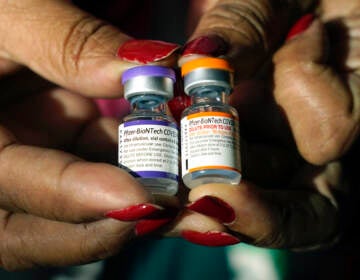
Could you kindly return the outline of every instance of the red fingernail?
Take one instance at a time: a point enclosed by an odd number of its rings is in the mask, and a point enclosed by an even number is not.
[[[124,60],[131,62],[142,63],[144,64],[161,60],[169,56],[177,50],[179,49],[179,45],[171,43],[161,41],[151,40],[130,40],[121,45],[119,49],[118,48],[117,56]]]
[[[163,210],[163,208],[159,206],[151,204],[139,204],[137,205],[129,206],[129,207],[119,210],[113,210],[106,213],[105,216],[111,218],[116,219],[122,221],[134,221],[151,215],[162,210]]]
[[[218,36],[214,35],[212,36],[202,36],[191,41],[186,44],[183,49],[182,54],[183,55],[187,55],[196,54],[212,56],[218,56],[226,53],[228,49],[228,46],[222,38]]]
[[[184,92],[183,81],[181,77],[180,69],[175,69],[177,77],[174,87],[174,98],[172,99],[168,102],[168,106],[175,120],[178,122],[180,121],[181,115],[184,109],[185,109],[191,105],[191,98]]]
[[[138,236],[142,236],[150,233],[154,231],[164,225],[168,223],[173,219],[171,218],[165,218],[161,219],[149,219],[138,221],[135,227],[135,234]]]
[[[240,242],[240,240],[232,235],[229,234],[224,232],[217,232],[215,231],[202,233],[202,232],[193,231],[189,230],[186,230],[181,233],[182,237],[190,242],[201,245],[210,246],[224,246],[236,244]]]
[[[288,33],[286,39],[287,40],[289,40],[297,35],[301,34],[303,32],[310,26],[314,19],[315,18],[313,14],[307,14],[303,16],[302,16],[292,27]]]
[[[191,105],[191,99],[189,96],[185,95],[180,95],[178,96],[177,96],[168,102],[168,105],[171,112],[175,120],[179,122],[181,118],[181,115],[184,109],[185,109]]]
[[[232,207],[228,204],[222,200],[212,196],[205,196],[188,205],[187,208],[193,211],[212,217],[219,219],[222,223],[228,223],[226,224],[232,223],[235,219],[235,213]]]

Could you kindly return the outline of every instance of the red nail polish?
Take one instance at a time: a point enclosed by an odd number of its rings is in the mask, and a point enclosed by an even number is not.
[[[205,196],[188,205],[187,208],[193,211],[212,217],[219,219],[222,223],[228,223],[226,224],[232,223],[235,219],[235,213],[232,207],[228,204],[222,200],[212,196]]]
[[[315,18],[313,14],[307,14],[303,16],[302,16],[292,27],[288,33],[286,39],[287,40],[289,40],[297,35],[301,34],[303,32],[310,26],[314,19]]]
[[[164,225],[168,223],[173,219],[171,218],[164,218],[162,219],[148,219],[142,220],[138,222],[137,223],[135,227],[135,234],[138,236],[142,236],[150,233],[154,231]]]
[[[169,108],[174,118],[177,122],[179,122],[181,117],[182,111],[191,105],[191,98],[185,94],[174,97],[172,100],[171,99],[168,103]]]
[[[172,114],[172,115],[177,122],[180,122],[181,115],[182,111],[191,105],[191,97],[185,94],[181,76],[180,69],[176,69],[176,76],[177,78],[174,87],[174,97],[169,101],[168,102],[168,106]]]
[[[137,205],[129,206],[129,207],[119,210],[114,210],[110,211],[105,214],[106,217],[116,219],[122,221],[131,221],[138,220],[160,211],[164,209],[163,208],[159,206],[151,204],[139,204]]]
[[[240,242],[241,241],[237,238],[227,233],[223,232],[206,232],[204,233],[190,230],[186,230],[181,233],[182,237],[190,242],[201,245],[210,246],[224,246],[236,244]]]
[[[214,35],[212,36],[202,36],[191,41],[186,44],[183,49],[182,55],[186,55],[197,54],[211,56],[218,56],[226,53],[228,49],[228,46],[222,38],[218,36]]]
[[[145,64],[150,62],[154,62],[165,58],[169,56],[177,50],[179,49],[179,46],[176,44],[160,41],[152,40],[130,40],[121,45],[116,55],[120,58],[127,61]]]

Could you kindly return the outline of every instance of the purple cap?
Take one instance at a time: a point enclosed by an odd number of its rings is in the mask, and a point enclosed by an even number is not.
[[[124,72],[122,76],[122,82],[123,84],[129,80],[136,77],[143,76],[164,77],[166,77],[172,79],[174,83],[176,79],[176,78],[174,70],[170,68],[162,66],[148,65],[142,65],[144,66],[139,66],[131,68],[125,71]]]

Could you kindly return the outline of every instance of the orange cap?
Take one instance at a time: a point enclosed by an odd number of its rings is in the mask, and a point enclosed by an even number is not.
[[[208,57],[203,57],[197,59],[191,60],[185,63],[184,64],[181,68],[181,72],[182,76],[186,75],[190,72],[198,68],[207,68],[224,70],[232,72],[234,71],[226,60],[218,58]]]

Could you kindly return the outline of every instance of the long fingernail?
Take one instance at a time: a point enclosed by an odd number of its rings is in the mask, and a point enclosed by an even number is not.
[[[287,40],[289,40],[294,37],[302,33],[303,32],[310,26],[314,19],[315,18],[313,14],[307,14],[303,16],[292,26],[292,27],[288,33],[286,39]]]
[[[175,219],[178,213],[179,209],[171,207],[166,207],[163,211],[157,212],[149,218],[147,218],[143,220],[137,222],[135,226],[135,234],[138,236],[142,236],[150,233],[156,230]]]
[[[173,219],[171,218],[165,218],[161,219],[148,219],[142,220],[136,223],[135,228],[135,234],[138,236],[142,236],[150,233],[158,229],[164,225],[168,223]]]
[[[164,59],[172,54],[181,47],[179,45],[171,43],[161,41],[151,40],[129,40],[120,46],[117,53],[117,56],[122,59],[130,62],[141,63],[146,64],[146,63],[158,61]]]
[[[202,36],[195,39],[189,42],[185,45],[183,49],[182,54],[184,56],[195,54],[211,56],[218,56],[226,53],[228,49],[228,46],[224,40],[220,37],[216,35],[211,35],[213,36]]]
[[[205,196],[188,205],[187,208],[193,211],[212,217],[216,218],[222,222],[228,224],[232,223],[235,219],[235,213],[232,207],[221,199],[211,196]]]
[[[123,209],[119,210],[114,210],[110,211],[105,214],[106,217],[116,219],[122,221],[133,221],[141,219],[163,210],[163,208],[159,206],[151,204],[140,204],[136,205],[133,205]]]
[[[201,245],[210,246],[223,246],[232,245],[236,244],[240,242],[240,240],[234,236],[224,232],[213,231],[205,232],[204,233],[190,230],[186,230],[181,233],[181,234],[183,238],[190,242]]]

